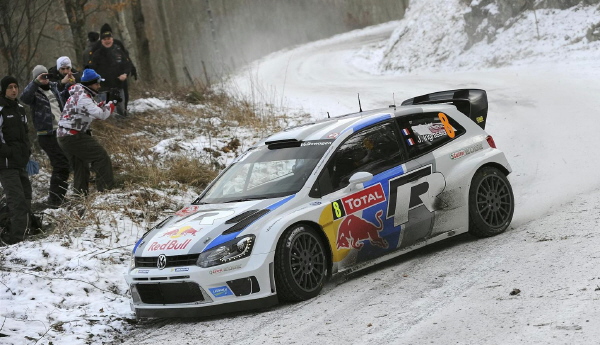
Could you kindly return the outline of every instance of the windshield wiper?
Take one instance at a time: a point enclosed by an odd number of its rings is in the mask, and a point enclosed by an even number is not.
[[[241,202],[249,201],[254,200],[263,199],[263,197],[255,197],[251,198],[245,198],[235,199],[222,202],[224,203]]]

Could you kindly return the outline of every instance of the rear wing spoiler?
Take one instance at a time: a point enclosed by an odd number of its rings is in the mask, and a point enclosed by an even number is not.
[[[437,92],[423,95],[408,99],[402,102],[401,106],[410,105],[447,103],[455,105],[458,110],[467,116],[483,129],[485,129],[486,119],[487,121],[488,104],[486,91],[479,89],[459,89],[457,90],[450,90]]]

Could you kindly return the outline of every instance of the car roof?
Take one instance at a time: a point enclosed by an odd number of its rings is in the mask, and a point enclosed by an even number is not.
[[[393,107],[357,112],[329,118],[289,128],[268,137],[257,145],[269,144],[277,142],[298,141],[308,141],[334,139],[346,131],[356,131],[360,129],[393,117],[397,117],[428,112],[456,110],[455,106],[448,104],[434,104],[430,105],[416,105]]]

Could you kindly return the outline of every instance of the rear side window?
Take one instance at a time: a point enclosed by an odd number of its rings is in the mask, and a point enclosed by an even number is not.
[[[398,119],[401,130],[403,139],[411,158],[430,152],[465,133],[465,129],[456,121],[446,114],[439,112],[434,113],[426,113],[408,117],[402,117]]]

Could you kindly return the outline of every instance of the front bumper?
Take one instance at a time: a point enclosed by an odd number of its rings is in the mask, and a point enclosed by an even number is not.
[[[157,268],[135,268],[130,270],[125,277],[130,289],[132,297],[132,308],[136,313],[136,317],[201,317],[236,311],[269,307],[278,303],[277,299],[274,280],[272,254],[256,254],[243,259],[226,264],[207,268],[202,268],[195,265],[172,267],[161,270]]]

